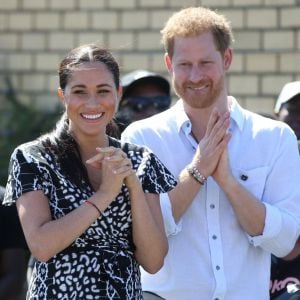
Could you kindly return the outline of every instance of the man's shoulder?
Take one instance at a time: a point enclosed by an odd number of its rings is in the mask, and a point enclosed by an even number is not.
[[[285,145],[296,144],[296,138],[295,134],[291,128],[285,123],[274,119],[269,118],[253,112],[245,110],[244,117],[244,123],[241,129],[244,136],[251,139],[254,146],[259,144],[266,148],[279,149]]]
[[[245,109],[243,109],[244,119],[246,123],[254,128],[264,130],[264,129],[269,130],[269,129],[281,131],[285,129],[289,129],[289,126],[285,123],[277,120],[249,110]]]

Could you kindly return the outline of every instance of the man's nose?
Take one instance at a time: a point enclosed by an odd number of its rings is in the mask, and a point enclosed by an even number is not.
[[[191,68],[190,77],[190,81],[196,82],[203,78],[203,72],[201,67],[197,65],[196,65]]]

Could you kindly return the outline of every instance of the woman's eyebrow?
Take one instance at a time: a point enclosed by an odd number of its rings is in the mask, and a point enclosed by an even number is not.
[[[111,85],[109,84],[104,83],[106,84],[99,84],[96,86],[97,88],[110,87],[111,89]],[[83,84],[77,84],[73,86],[72,85],[72,89],[77,88],[84,88],[87,86]]]

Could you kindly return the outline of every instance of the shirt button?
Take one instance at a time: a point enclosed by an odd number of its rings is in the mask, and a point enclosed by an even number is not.
[[[218,236],[214,235],[211,237],[215,240],[218,238],[216,237]]]
[[[216,268],[216,270],[220,270],[220,266],[217,265]]]
[[[248,176],[243,174],[240,176],[240,177],[242,181],[246,181],[248,178]]]
[[[215,208],[215,205],[214,204],[210,204],[210,208],[213,209]]]

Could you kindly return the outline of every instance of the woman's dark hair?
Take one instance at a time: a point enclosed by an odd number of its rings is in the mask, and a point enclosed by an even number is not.
[[[88,181],[88,178],[86,169],[82,162],[78,145],[69,130],[69,121],[65,112],[57,123],[56,128],[51,132],[41,137],[41,141],[46,150],[57,155],[57,162],[64,173],[73,183],[80,186],[83,182],[83,180]],[[61,62],[59,66],[59,78],[60,88],[64,91],[72,73],[72,72],[85,63],[94,62],[100,62],[106,65],[107,69],[112,73],[117,90],[120,85],[120,74],[118,64],[110,52],[105,49],[93,44],[86,44],[88,45],[83,45],[70,51]],[[107,126],[106,131],[108,135],[115,137],[119,137],[118,127],[114,121],[111,121]]]
[[[100,47],[94,44],[86,44],[88,45],[83,45],[70,51],[61,62],[59,66],[59,80],[60,88],[64,91],[67,84],[70,76],[74,70],[75,70],[81,65],[85,63],[94,62],[99,62],[105,64],[108,70],[112,73],[117,90],[120,84],[120,73],[118,64],[110,52],[106,49]]]

